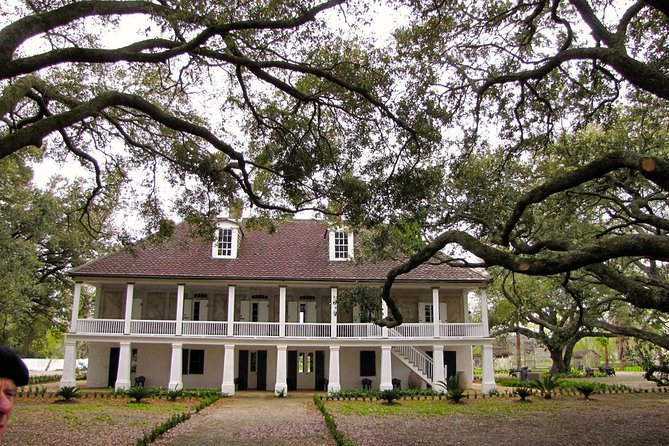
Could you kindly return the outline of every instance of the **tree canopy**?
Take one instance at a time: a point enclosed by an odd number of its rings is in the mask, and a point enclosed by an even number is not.
[[[48,190],[43,191],[32,185],[33,173],[28,164],[31,153],[6,157],[0,163],[0,343],[14,348],[26,355],[54,354],[47,343],[48,335],[58,339],[66,329],[70,314],[73,280],[66,274],[68,270],[105,251],[104,240],[109,234],[90,233],[87,227],[92,226],[108,229],[107,221],[111,213],[112,200],[97,203],[90,210],[88,216],[97,220],[83,225],[78,217],[87,200],[86,194],[79,191],[78,182],[70,183],[62,178],[55,177],[50,181]]]
[[[550,0],[487,1],[387,0],[380,5],[406,12],[405,20],[385,45],[360,33],[372,20],[368,2],[339,0],[317,1],[248,2],[19,0],[2,6],[0,37],[0,158],[36,147],[50,158],[77,158],[95,174],[86,209],[103,196],[108,185],[130,177],[133,170],[142,170],[146,182],[140,207],[152,228],[160,227],[166,213],[157,193],[162,175],[180,195],[174,201],[182,217],[211,217],[242,196],[257,208],[285,212],[308,209],[345,217],[353,224],[386,231],[394,237],[376,237],[378,254],[411,258],[389,272],[383,293],[391,314],[382,323],[395,326],[403,320],[389,294],[394,278],[427,261],[443,261],[460,266],[499,266],[517,273],[543,276],[575,271],[622,294],[629,304],[669,312],[665,262],[669,259],[668,219],[666,205],[669,182],[666,136],[669,92],[669,8],[661,1]],[[481,260],[462,255],[443,257],[442,250],[455,246]]]

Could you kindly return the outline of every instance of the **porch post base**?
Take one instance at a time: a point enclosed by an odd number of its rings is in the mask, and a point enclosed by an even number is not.
[[[234,396],[235,392],[235,387],[234,383],[232,384],[222,384],[221,389],[221,393],[228,396]]]
[[[341,389],[341,385],[337,383],[333,384],[328,384],[328,394],[331,394],[339,392]]]

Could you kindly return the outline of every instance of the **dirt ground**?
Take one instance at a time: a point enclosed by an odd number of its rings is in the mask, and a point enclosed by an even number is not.
[[[343,435],[354,444],[361,446],[374,445],[445,445],[512,446],[525,444],[553,446],[576,445],[627,446],[642,445],[651,446],[669,445],[669,394],[641,394],[609,395],[595,395],[591,401],[585,401],[579,397],[559,397],[546,403],[536,399],[529,403],[520,403],[516,399],[504,398],[486,407],[490,400],[469,400],[464,404],[469,405],[467,413],[444,415],[378,416],[339,415],[333,406],[334,417]],[[436,402],[435,404],[452,404],[445,402]]]
[[[516,445],[530,442],[534,445],[669,445],[669,393],[596,394],[590,402],[576,396],[560,396],[549,402],[534,398],[533,403],[521,404],[510,398],[467,400],[462,410],[426,415],[418,404],[406,416],[349,415],[339,410],[335,401],[326,404],[345,437],[357,445],[492,445],[497,446]],[[233,398],[224,398],[172,430],[154,444],[163,446],[212,445],[334,445],[322,417],[312,402],[312,392],[293,392],[286,398],[274,398],[271,392],[240,392]],[[113,446],[132,445],[139,436],[169,416],[169,411],[155,413],[112,407],[110,412],[101,409],[88,415],[74,409],[61,416],[54,416],[53,402],[20,397],[3,445],[62,445]],[[655,385],[643,380],[640,373],[624,373],[614,377],[592,379],[610,384],[622,384],[636,388],[651,388]],[[422,408],[447,407],[448,401],[421,401]],[[111,400],[104,400],[118,406],[124,406]],[[378,405],[377,401],[363,404]]]

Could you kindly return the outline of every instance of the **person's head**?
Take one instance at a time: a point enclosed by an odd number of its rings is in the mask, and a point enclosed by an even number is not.
[[[4,346],[0,346],[0,442],[3,437],[8,418],[13,408],[17,390],[17,386],[23,386],[28,384],[29,376],[27,368],[23,362],[14,351]]]

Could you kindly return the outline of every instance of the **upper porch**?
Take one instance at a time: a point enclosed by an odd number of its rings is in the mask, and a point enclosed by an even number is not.
[[[76,282],[70,333],[85,338],[125,336],[142,337],[221,338],[284,339],[332,339],[365,340],[395,338],[399,342],[413,340],[456,340],[488,338],[487,306],[485,289],[452,286],[399,286],[393,292],[393,297],[402,311],[405,323],[390,330],[368,322],[358,309],[347,310],[337,308],[337,293],[348,284],[282,284],[168,283],[152,281],[130,283],[126,282],[103,281],[90,283]],[[94,293],[93,310],[80,318],[80,303],[83,290]],[[476,322],[471,320],[470,309],[476,313]],[[384,315],[388,309],[382,304]]]

